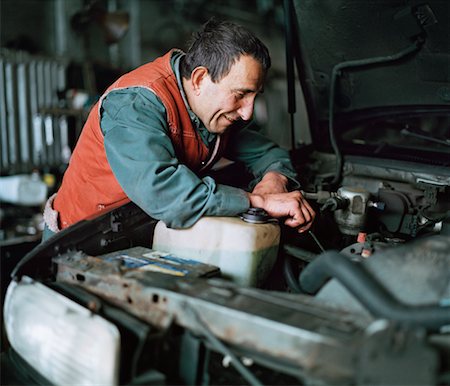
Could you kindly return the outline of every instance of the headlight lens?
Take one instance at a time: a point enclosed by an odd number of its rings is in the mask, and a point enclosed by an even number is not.
[[[51,382],[55,384],[100,385],[113,385],[118,383],[118,371],[120,344],[120,333],[115,325],[53,290],[40,283],[33,281],[25,276],[19,283],[13,281],[8,288],[5,300],[4,315],[6,332],[11,345],[30,365]]]

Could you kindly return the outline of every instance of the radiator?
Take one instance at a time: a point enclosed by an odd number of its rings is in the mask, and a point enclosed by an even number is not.
[[[68,118],[61,107],[57,92],[66,88],[66,77],[67,63],[59,59],[32,56],[23,52],[0,50],[0,141],[1,145],[0,166],[2,176],[23,173],[29,173],[35,169],[44,171],[63,167],[67,164],[70,157]]]

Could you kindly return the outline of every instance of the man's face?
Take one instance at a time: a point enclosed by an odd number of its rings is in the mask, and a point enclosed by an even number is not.
[[[229,73],[219,81],[215,83],[213,83],[208,73],[204,76],[199,84],[194,111],[199,117],[205,125],[208,131],[212,133],[220,134],[224,132],[234,123],[239,120],[247,120],[252,119],[255,97],[262,90],[264,79],[264,72],[260,63],[251,56],[245,55],[233,64]]]

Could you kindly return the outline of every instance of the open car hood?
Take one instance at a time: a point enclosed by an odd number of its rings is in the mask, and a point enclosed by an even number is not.
[[[431,146],[436,151],[448,155],[449,146],[448,131],[450,124],[450,40],[448,29],[450,2],[441,0],[419,1],[367,1],[337,0],[305,1],[295,0],[292,5],[289,36],[292,55],[297,63],[297,68],[304,93],[314,142],[320,148],[329,146],[329,125],[336,135],[342,149],[356,150],[359,145],[392,144],[392,136],[400,137],[399,147],[404,147],[405,137],[409,149],[429,151]],[[372,136],[381,126],[383,131],[380,135]],[[367,136],[370,130],[372,137]]]

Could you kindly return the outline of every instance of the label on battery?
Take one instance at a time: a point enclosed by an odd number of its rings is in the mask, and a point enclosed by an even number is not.
[[[140,247],[134,247],[129,249],[111,253],[99,257],[105,261],[110,262],[115,262],[119,261],[122,268],[133,270],[158,272],[178,276],[214,276],[220,273],[219,268],[214,266],[205,264],[196,260],[180,258],[169,253],[165,252],[152,250],[148,248]]]
[[[166,264],[151,258],[151,253],[143,255],[142,257],[132,256],[123,253],[115,256],[108,257],[105,261],[114,262],[112,261],[121,260],[123,266],[130,269],[138,269],[150,271],[159,272],[170,274],[178,276],[184,276],[189,273],[189,270],[178,267],[171,264]]]
[[[170,263],[183,265],[187,264],[192,265],[198,265],[203,264],[200,262],[195,260],[182,258],[177,257],[169,253],[157,251],[153,251],[148,253],[143,254],[144,257],[148,257],[154,259],[160,259],[165,261],[169,261]]]

